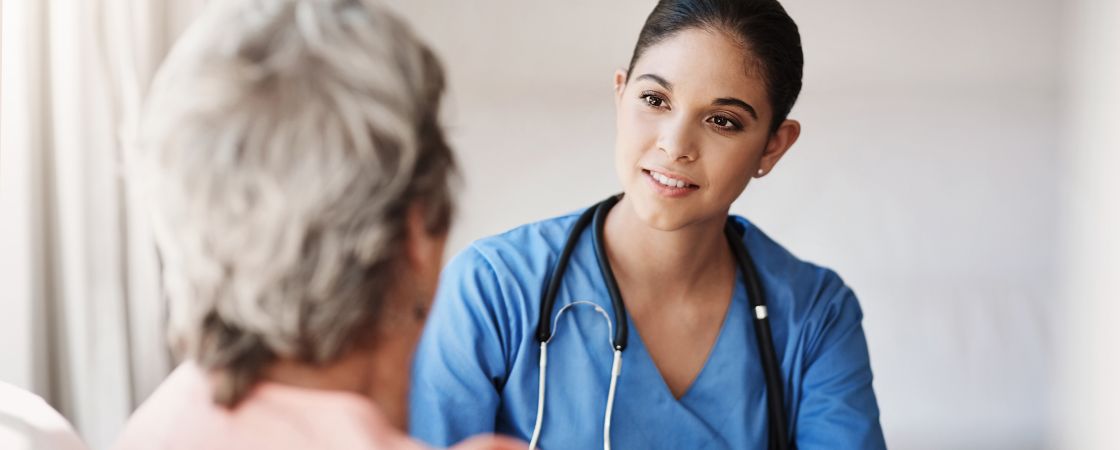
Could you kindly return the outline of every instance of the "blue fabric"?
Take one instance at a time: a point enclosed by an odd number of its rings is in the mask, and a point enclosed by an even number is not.
[[[444,270],[433,310],[414,359],[410,420],[411,434],[432,445],[449,446],[477,433],[496,432],[529,440],[536,416],[540,348],[535,336],[542,292],[576,218],[575,214],[519,227],[504,234],[477,241],[452,260]],[[772,330],[783,376],[790,431],[799,449],[885,449],[861,319],[863,314],[854,294],[833,271],[800,261],[740,216],[734,218],[745,226],[744,241],[756,264],[767,300]],[[613,449],[763,449],[767,447],[766,388],[742,278],[738,279],[726,320],[707,363],[680,401],[672,396],[632,323],[617,390],[612,425]],[[608,324],[593,308],[585,305],[573,307],[558,324],[549,351],[545,413],[540,448],[547,450],[602,448],[603,421],[613,359]],[[595,256],[590,226],[574,251],[552,315],[569,302],[584,300],[599,304],[613,318],[613,311]]]

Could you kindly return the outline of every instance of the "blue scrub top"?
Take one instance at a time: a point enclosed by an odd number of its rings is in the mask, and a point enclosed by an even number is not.
[[[535,424],[538,393],[540,347],[535,335],[543,291],[578,214],[574,214],[527,225],[475,242],[446,266],[431,314],[414,359],[410,400],[410,432],[417,438],[435,446],[449,446],[475,434],[495,432],[529,440]],[[862,313],[855,295],[834,272],[797,259],[741,216],[733,218],[745,227],[744,241],[758,269],[783,377],[790,434],[800,449],[885,449],[861,319]],[[636,327],[628,320],[630,334],[616,393],[611,430],[614,449],[765,449],[768,441],[765,384],[743,280],[739,277],[721,332],[701,372],[679,401],[673,396],[646,349]],[[605,410],[613,355],[607,321],[592,307],[577,305],[564,314],[548,347],[546,400],[540,447],[545,450],[601,448]],[[564,305],[577,301],[595,302],[617,321],[595,255],[592,229],[587,227],[574,250],[553,310],[553,318]]]

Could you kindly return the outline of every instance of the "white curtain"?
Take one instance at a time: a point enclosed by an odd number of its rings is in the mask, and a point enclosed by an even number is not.
[[[141,216],[129,208],[120,169],[122,130],[136,113],[145,88],[174,39],[206,0],[0,0],[0,319],[0,379],[37,392],[69,418],[94,450],[108,447],[134,407],[148,395],[172,367],[163,332],[164,313],[157,279],[158,260]]]

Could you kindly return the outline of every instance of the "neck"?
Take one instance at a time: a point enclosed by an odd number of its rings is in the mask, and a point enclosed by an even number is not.
[[[272,382],[303,388],[354,393],[369,399],[393,426],[403,431],[407,431],[407,376],[402,376],[400,371],[407,368],[411,357],[403,354],[397,339],[389,339],[389,342],[379,342],[375,348],[358,348],[351,351],[335,362],[323,366],[287,359],[277,361],[266,370],[265,379]]]
[[[618,280],[630,286],[639,287],[642,292],[657,293],[657,297],[685,298],[699,286],[712,285],[734,276],[734,263],[723,232],[726,214],[710,220],[689,225],[677,230],[665,231],[652,228],[638,217],[630,202],[624,196],[608,215],[604,231],[608,256]]]
[[[367,354],[358,351],[354,351],[335,362],[324,366],[317,366],[307,363],[290,359],[280,359],[267,368],[264,377],[269,381],[281,384],[303,388],[354,393],[367,397],[371,397],[370,374],[372,370],[372,358]]]

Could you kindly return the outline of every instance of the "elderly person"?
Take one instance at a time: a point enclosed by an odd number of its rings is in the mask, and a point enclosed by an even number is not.
[[[172,346],[185,360],[131,418],[118,442],[117,449],[324,449],[419,448],[405,436],[410,360],[434,292],[453,207],[448,180],[454,171],[454,160],[436,121],[443,80],[437,59],[404,24],[380,6],[361,0],[239,0],[218,2],[183,36],[158,74],[145,105],[129,167],[132,186],[146,202],[162,259]],[[514,442],[482,437],[465,445],[472,448],[521,448]]]

